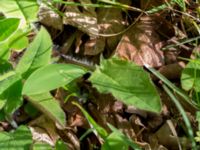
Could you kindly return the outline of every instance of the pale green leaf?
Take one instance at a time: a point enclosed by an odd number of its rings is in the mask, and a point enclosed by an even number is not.
[[[23,81],[19,80],[16,82],[11,86],[4,92],[3,96],[6,101],[5,105],[4,106],[4,112],[7,114],[11,114],[21,106],[23,102],[22,95],[21,96],[22,88],[22,82]]]
[[[200,92],[200,62],[199,60],[195,60],[190,62],[189,62],[183,71],[181,77],[181,85],[183,89],[187,91],[193,89],[193,88],[198,92]]]
[[[1,12],[3,12],[6,16],[7,17],[12,17],[19,18],[25,21],[32,22],[37,20],[37,16],[38,8],[37,0],[0,0],[0,8]]]
[[[120,100],[125,103],[125,104],[134,106],[140,109],[142,109],[150,111],[159,113],[161,110],[161,105],[160,98],[148,74],[140,67],[131,62],[126,61],[118,59],[119,58],[113,58],[109,60],[103,60],[101,63],[100,67],[98,67],[89,79],[92,82],[93,86],[97,88],[100,92],[105,93],[111,93],[119,100]]]
[[[4,42],[0,42],[0,61],[1,59],[0,63],[1,65],[3,60],[4,61],[8,62],[9,56],[10,52],[9,54],[9,49],[8,42],[6,41],[2,41]]]
[[[126,150],[130,149],[127,147],[130,147],[135,150],[141,150],[141,148],[133,141],[126,136],[119,130],[110,124],[108,124],[109,127],[112,131],[111,135],[110,133],[109,135],[105,140],[104,144],[103,144],[101,149],[104,150],[108,150],[112,149],[117,150]]]
[[[30,150],[30,147],[32,143],[32,136],[30,130],[29,131],[28,127],[24,126],[20,126],[16,131],[12,132],[0,132],[0,149],[5,150]]]
[[[65,126],[65,114],[61,107],[60,106],[58,101],[52,96],[51,95],[50,93],[41,93],[43,94],[32,95],[28,97],[28,99],[35,107],[46,115],[54,121],[56,122],[63,127]]]
[[[69,83],[75,79],[82,76],[84,73],[85,75],[86,70],[78,66],[70,64],[51,64],[37,70],[32,74],[30,76],[25,83],[23,89],[23,94],[30,95],[42,93],[47,92],[56,88],[61,87]]]
[[[53,149],[49,144],[40,142],[36,142],[35,144],[34,142],[33,149],[31,150],[53,150]]]
[[[103,145],[102,146],[101,150],[108,150],[112,149],[117,150],[128,150],[129,148],[128,149],[128,144],[125,142],[123,137],[121,133],[120,135],[118,132],[112,132],[106,139]]]
[[[21,80],[21,77],[18,73],[17,75],[14,71],[10,71],[1,75],[0,76],[0,95],[5,91],[11,86],[18,81]]]
[[[15,18],[6,18],[8,19],[4,19],[0,20],[0,42],[5,40],[15,32],[19,25],[20,21],[19,19]]]
[[[26,33],[25,33],[20,29],[18,29],[9,39],[9,46],[12,50],[19,51],[20,51],[27,47],[29,43],[28,38],[26,35]]]
[[[52,43],[51,38],[47,31],[42,27],[32,43],[30,44],[22,58],[17,66],[16,71],[24,75],[25,77],[29,75],[35,70],[46,65],[50,63],[51,53],[52,47]]]

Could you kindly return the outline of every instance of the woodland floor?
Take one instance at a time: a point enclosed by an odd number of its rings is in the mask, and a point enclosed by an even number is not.
[[[157,70],[178,87],[182,88],[180,81],[182,72],[188,62],[188,59],[194,59],[200,51],[199,40],[199,36],[200,32],[199,27],[200,22],[198,9],[200,8],[199,3],[191,0],[186,0],[186,10],[183,11],[179,5],[175,4],[159,10],[157,6],[164,4],[165,0],[157,1],[151,1],[147,4],[145,0],[137,1],[126,0],[126,1],[119,0],[120,3],[130,7],[126,9],[118,8],[102,8],[58,5],[57,8],[68,17],[63,18],[51,10],[46,11],[47,8],[43,7],[38,14],[39,20],[36,24],[39,28],[41,24],[49,31],[54,43],[53,56],[57,62],[77,64],[91,68],[99,64],[101,57],[108,58],[115,56],[127,60],[132,61],[139,65],[149,72],[154,83],[161,98],[162,104],[162,112],[158,114],[138,109],[124,104],[116,99],[110,94],[102,94],[92,87],[90,83],[87,79],[87,75],[78,82],[82,97],[71,96],[65,104],[64,101],[69,94],[62,88],[52,91],[53,96],[61,103],[62,108],[66,113],[67,128],[63,131],[56,129],[52,122],[43,116],[32,117],[28,115],[24,109],[25,102],[16,113],[13,117],[18,124],[28,124],[34,128],[39,137],[49,143],[54,143],[59,137],[68,144],[69,149],[76,150],[82,149],[87,150],[100,149],[102,142],[94,133],[90,133],[80,141],[80,137],[90,128],[88,122],[80,110],[71,102],[76,101],[82,105],[98,124],[110,132],[107,123],[110,123],[139,145],[144,149],[161,150],[191,149],[191,142],[188,136],[188,131],[181,115],[171,99],[162,88],[162,81],[148,71],[144,64],[154,68]],[[178,97],[191,123],[194,134],[199,130],[196,115],[197,109],[194,105],[189,105]],[[23,53],[12,53],[12,62],[17,61]],[[8,130],[12,127],[5,122],[1,122],[4,130]],[[153,7],[158,9],[150,14],[140,10],[152,10]],[[34,34],[29,36],[31,41],[34,36]],[[191,96],[191,91],[184,92]],[[84,1],[79,3],[84,5]],[[152,103],[150,98],[149,103]]]

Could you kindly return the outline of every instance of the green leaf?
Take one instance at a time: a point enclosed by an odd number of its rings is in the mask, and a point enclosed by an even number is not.
[[[196,92],[200,92],[200,61],[198,60],[192,60],[194,61],[190,61],[186,66],[182,73],[181,78],[181,85],[184,90],[188,91],[194,88]]]
[[[33,71],[50,63],[51,54],[52,44],[51,38],[46,29],[42,27],[32,43],[30,44],[22,58],[17,66],[16,71],[22,74],[26,77],[32,73]]]
[[[30,130],[25,126],[20,126],[16,131],[7,133],[8,132],[0,132],[0,148],[3,150],[29,150],[32,143],[32,136]]]
[[[65,144],[62,140],[58,140],[56,143],[55,148],[55,150],[68,150],[69,149],[67,145],[68,144]]]
[[[108,150],[112,149],[117,150],[127,150],[129,149],[129,145],[132,149],[137,150],[141,150],[141,148],[130,139],[126,136],[119,130],[115,128],[115,127],[110,124],[108,124],[108,125],[113,132],[110,134],[109,135],[106,139],[101,149],[104,150]]]
[[[173,0],[173,2],[177,3],[185,12],[186,8],[185,1],[183,0]]]
[[[120,134],[117,132],[112,132],[106,139],[103,145],[102,146],[101,150],[108,150],[112,149],[117,150],[128,150],[129,148],[128,149],[128,145],[124,140],[122,134]]]
[[[22,50],[27,47],[29,43],[28,39],[26,35],[28,33],[24,33],[21,29],[18,29],[9,39],[9,48],[14,49],[12,50],[18,51]]]
[[[61,127],[64,127],[65,125],[65,114],[63,110],[61,108],[57,100],[52,96],[51,95],[50,93],[41,93],[43,94],[32,95],[28,97],[28,99],[33,105],[34,106],[39,110],[42,112],[54,121],[58,123]]]
[[[0,20],[0,42],[5,40],[15,32],[19,25],[20,21],[19,19],[15,18],[10,18],[6,19]]]
[[[0,76],[0,95],[5,91],[11,86],[18,81],[21,80],[21,77],[18,73],[17,75],[14,71],[10,71],[1,75]]]
[[[77,106],[82,112],[90,124],[91,128],[94,128],[97,133],[104,139],[106,138],[108,134],[106,130],[96,123],[96,122],[88,113],[82,106],[77,103],[73,102],[73,104]]]
[[[30,76],[25,83],[23,89],[23,94],[30,95],[42,93],[47,92],[49,91],[65,85],[69,83],[73,80],[77,78],[82,76],[86,71],[82,68],[78,66],[70,64],[51,64],[37,70],[32,74]]]
[[[19,80],[16,82],[10,87],[5,91],[3,95],[5,100],[6,100],[6,102],[4,106],[4,112],[7,114],[11,114],[22,105],[23,100],[22,97],[22,82],[23,81]]]
[[[53,149],[50,145],[46,143],[36,142],[35,144],[34,142],[33,149],[34,150],[53,150]]]
[[[3,12],[6,16],[7,17],[12,17],[19,18],[25,21],[32,22],[37,20],[37,16],[38,8],[37,0],[1,0],[0,3],[0,8],[1,12]]]
[[[0,60],[4,62],[6,61],[7,63],[9,59],[9,53],[10,55],[9,50],[8,42],[6,41],[2,42],[0,42]],[[1,62],[0,62],[1,65],[3,63]]]
[[[160,98],[149,76],[142,68],[138,66],[133,63],[115,58],[113,58],[109,60],[103,60],[101,63],[100,67],[98,67],[89,79],[92,82],[93,86],[97,88],[100,92],[105,93],[112,93],[115,97],[123,102],[128,105],[132,105],[140,109],[142,109],[150,111],[159,113],[161,110],[161,105]]]

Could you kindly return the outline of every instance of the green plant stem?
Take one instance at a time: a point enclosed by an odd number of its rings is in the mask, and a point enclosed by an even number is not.
[[[150,67],[146,64],[145,63],[145,67],[158,78],[161,80],[170,88],[176,93],[183,98],[184,101],[193,108],[196,108],[194,109],[198,110],[198,108],[195,104],[191,102],[190,98],[180,89],[177,87],[172,83],[164,76],[156,70],[155,69]]]
[[[190,139],[192,143],[192,146],[193,150],[194,150],[198,149],[196,148],[196,144],[194,140],[194,137],[191,125],[189,120],[185,111],[178,100],[177,99],[174,95],[169,89],[166,85],[162,85],[162,86],[165,91],[169,96],[176,106],[178,110],[182,116],[186,126],[188,130],[188,134]]]

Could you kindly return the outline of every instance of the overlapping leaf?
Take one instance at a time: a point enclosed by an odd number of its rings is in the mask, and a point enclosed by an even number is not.
[[[75,79],[82,76],[82,75],[86,73],[86,70],[78,66],[70,64],[52,64],[48,65],[39,69],[32,74],[31,75],[27,80],[24,85],[23,90],[23,94],[30,95],[32,95],[47,92],[56,88],[61,87],[69,83]]]
[[[20,61],[16,68],[16,71],[24,75],[25,78],[29,75],[35,70],[48,64],[49,64],[51,56],[51,52],[52,44],[51,38],[47,31],[42,27],[38,34],[37,35],[34,40],[29,46]]]
[[[160,98],[156,90],[147,73],[140,67],[131,62],[120,60],[116,58],[113,58],[109,60],[103,60],[101,63],[100,67],[98,67],[89,80],[92,82],[93,86],[97,88],[100,92],[105,93],[112,93],[115,97],[123,102],[128,105],[132,105],[138,108],[150,111],[156,112],[160,112],[161,110],[161,105]]]
[[[0,148],[3,150],[29,150],[32,143],[32,136],[30,130],[29,131],[28,127],[24,126],[20,126],[16,131],[8,133],[6,132],[0,132]]]

